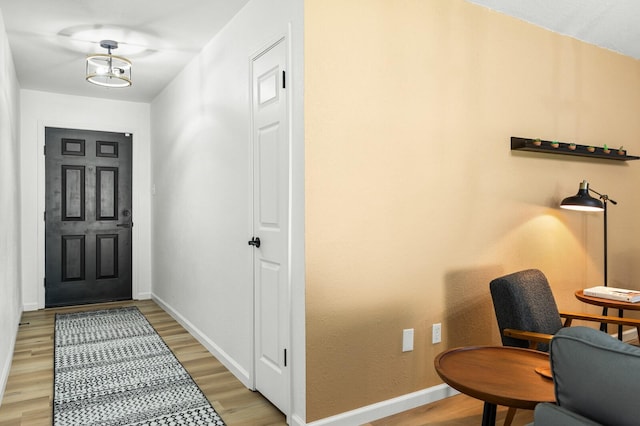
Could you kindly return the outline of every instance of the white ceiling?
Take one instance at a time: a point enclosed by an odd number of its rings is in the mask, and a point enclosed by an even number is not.
[[[49,0],[0,0],[0,10],[3,17],[21,88],[84,96],[143,102],[150,102],[228,21],[249,1],[247,0]],[[126,88],[107,88],[96,86],[85,81],[85,56],[90,53],[107,53],[98,43],[105,38],[118,41],[120,45],[112,54],[128,57],[133,63],[132,74],[133,86]]]
[[[635,58],[640,60],[640,1],[636,0],[466,0],[471,2],[523,20],[561,34]]]
[[[0,4],[21,88],[85,96],[144,102],[150,102],[202,48],[249,0],[4,0],[0,0]],[[640,0],[467,0],[474,3],[572,37],[640,60]],[[86,54],[107,52],[98,45],[102,39],[112,39],[120,42],[120,47],[112,53],[128,57],[133,63],[133,87],[117,89],[94,86],[84,80]]]

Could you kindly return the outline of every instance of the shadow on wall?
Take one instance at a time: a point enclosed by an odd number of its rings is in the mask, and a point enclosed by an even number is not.
[[[447,346],[451,348],[463,346],[480,345],[501,345],[500,336],[489,288],[490,280],[505,274],[504,269],[498,265],[479,268],[448,272],[445,277],[445,317],[447,326],[445,330]]]

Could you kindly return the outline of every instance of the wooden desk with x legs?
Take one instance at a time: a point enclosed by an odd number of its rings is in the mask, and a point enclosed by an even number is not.
[[[533,409],[539,402],[555,402],[553,381],[536,372],[536,369],[549,369],[549,358],[547,353],[526,349],[501,346],[478,346],[451,349],[440,354],[434,359],[435,368],[440,377],[454,389],[485,402],[482,422],[483,426],[495,425],[497,405],[523,409]]]

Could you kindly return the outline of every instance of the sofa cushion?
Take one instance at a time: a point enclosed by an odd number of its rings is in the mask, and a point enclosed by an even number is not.
[[[638,390],[640,386],[640,348],[621,342],[605,333],[586,327],[569,327],[559,331],[552,340],[550,348],[551,367],[555,385],[556,400],[558,405],[563,408],[602,424],[631,425],[638,425],[640,421],[640,404],[638,404]]]
[[[602,426],[601,424],[584,417],[551,403],[541,403],[536,406],[534,413],[535,420],[533,424],[537,426]]]

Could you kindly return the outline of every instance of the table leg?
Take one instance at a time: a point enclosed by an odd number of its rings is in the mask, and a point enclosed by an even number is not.
[[[622,325],[618,325],[618,338],[621,342],[623,339],[623,334]],[[619,308],[618,313],[619,318],[623,318],[623,310]]]
[[[485,401],[484,405],[482,421],[482,426],[495,426],[497,405],[486,402]]]
[[[600,331],[607,332],[607,324],[605,323],[601,323],[600,327]],[[607,316],[608,314],[608,309],[607,307],[603,307],[602,314],[603,316]]]

